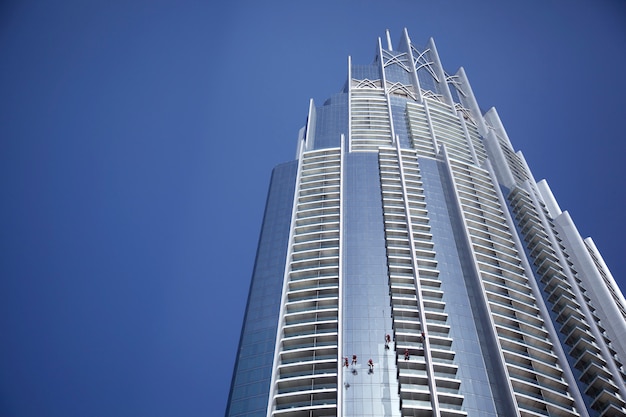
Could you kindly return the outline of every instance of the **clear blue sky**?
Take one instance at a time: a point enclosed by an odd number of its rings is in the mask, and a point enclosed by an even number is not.
[[[377,39],[388,27],[396,44],[404,26],[418,45],[433,36],[448,73],[463,65],[482,108],[496,107],[515,147],[523,151],[538,180],[546,177],[563,209],[569,210],[583,235],[592,235],[622,288],[626,288],[624,201],[626,92],[626,7],[622,1],[431,1],[348,1],[282,2],[146,1],[4,1],[0,7],[0,315],[0,415],[8,417],[171,416],[221,416],[225,407],[270,174],[273,165],[294,158],[297,132],[305,121],[309,97],[320,103],[343,87],[348,54],[357,63],[371,63]]]

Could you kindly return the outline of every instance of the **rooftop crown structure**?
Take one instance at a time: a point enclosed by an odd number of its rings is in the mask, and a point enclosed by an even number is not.
[[[413,416],[461,417],[562,416],[626,416],[624,364],[626,360],[626,302],[591,239],[582,239],[568,213],[561,210],[545,181],[536,182],[521,153],[515,151],[494,108],[482,115],[463,68],[452,75],[443,70],[432,38],[423,47],[413,43],[405,30],[395,50],[387,33],[385,44],[379,39],[376,57],[371,65],[355,65],[348,61],[348,78],[343,90],[318,107],[311,101],[306,125],[299,133],[296,160],[277,166],[273,172],[226,415],[230,417]]]

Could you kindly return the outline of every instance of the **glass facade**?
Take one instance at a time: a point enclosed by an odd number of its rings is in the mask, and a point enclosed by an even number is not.
[[[226,415],[256,417],[265,416],[270,385],[283,282],[284,266],[288,247],[290,223],[297,166],[296,160],[279,166],[274,169],[268,194],[263,223],[250,291],[231,388]]]
[[[414,45],[405,30],[396,49],[380,41],[372,65],[349,65],[346,87],[320,106],[310,105],[306,128],[300,134],[297,160],[275,168],[272,178],[226,416],[307,417],[338,416],[494,416],[625,416],[626,302],[591,239],[582,240],[567,212],[561,212],[546,182],[536,183],[521,153],[515,151],[494,109],[481,113],[463,69],[452,75],[443,70],[432,38],[423,46]]]
[[[385,336],[392,333],[392,326],[385,237],[377,154],[367,152],[354,152],[346,156],[344,177],[345,181],[344,241],[343,290],[343,356],[349,360],[349,366],[342,369],[343,383],[343,415],[378,416],[391,416],[400,415],[397,410],[398,396],[398,385],[396,375],[396,358],[392,349],[385,349]],[[356,364],[352,363],[353,354],[357,356]],[[373,369],[367,364],[370,359],[373,364]]]

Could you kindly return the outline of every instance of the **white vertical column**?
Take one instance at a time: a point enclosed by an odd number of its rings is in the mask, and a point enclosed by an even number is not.
[[[464,136],[471,154],[472,159],[475,165],[479,165],[479,161],[471,138],[466,125],[465,119],[461,111],[457,111],[457,115],[460,121]]]
[[[416,260],[416,251],[413,233],[413,227],[411,217],[411,211],[408,199],[408,193],[406,185],[404,167],[402,157],[402,152],[398,141],[396,141],[396,150],[398,159],[400,178],[404,203],[404,208],[406,215],[406,222],[409,245],[411,252],[411,261],[414,273],[413,276],[418,306],[418,314],[420,319],[423,337],[422,338],[422,343],[430,393],[431,397],[431,404],[433,411],[433,416],[438,417],[440,416],[439,404],[432,357],[431,358],[430,345],[428,339],[427,319],[423,302],[421,286],[419,274],[419,266]]]
[[[550,215],[553,219],[559,216],[562,212],[559,205],[554,196],[546,180],[542,180],[536,183],[537,188],[547,208]]]
[[[338,283],[339,281],[338,294],[338,327],[337,344],[338,348],[337,369],[337,416],[343,416],[343,389],[344,385],[343,376],[343,327],[343,287],[344,283],[343,276],[343,253],[344,247],[343,243],[345,222],[344,219],[344,191],[345,187],[344,183],[345,175],[345,137],[342,133],[340,141],[340,201],[339,206],[340,214],[339,237]]]
[[[483,138],[483,143],[487,152],[490,161],[492,162],[499,184],[503,185],[508,188],[513,188],[516,183],[515,178],[510,168],[506,157],[500,146],[500,143],[496,134],[493,129],[487,129],[487,133]],[[495,111],[494,107],[485,114]]]
[[[550,313],[544,301],[539,287],[536,280],[531,266],[526,256],[521,256],[520,259],[526,275],[529,278],[528,283],[531,288],[536,300],[536,304],[542,316],[543,323],[550,337],[554,352],[559,360],[563,376],[568,385],[573,388],[569,391],[573,398],[578,412],[580,412],[582,417],[588,417],[584,401],[577,387],[577,383],[571,369],[568,365],[566,353],[559,339],[558,332],[550,316]],[[520,253],[524,253],[524,244],[517,233],[511,233],[515,247]],[[515,224],[508,210],[503,210],[506,223],[511,230],[516,230]],[[508,207],[506,200],[499,187],[494,187],[502,207]],[[492,167],[487,160],[486,168],[489,172],[493,182],[497,184],[497,177]],[[529,180],[525,183],[527,192],[532,193]]]
[[[351,100],[352,94],[352,67],[351,56],[348,56],[347,86],[348,90],[347,92],[348,98],[348,151],[351,152],[352,150],[351,145],[352,147],[352,127],[351,129],[352,121],[352,98]]]
[[[415,60],[411,46],[411,42],[406,28],[404,28],[403,35],[401,39],[399,50],[407,52],[408,56],[409,66],[411,70],[411,78],[414,89],[416,93],[417,101],[422,104],[423,98],[415,64]]]
[[[584,294],[572,273],[571,268],[567,268],[563,271],[571,288],[572,292],[575,296],[585,317],[585,320],[600,350],[609,370],[613,376],[613,382],[619,389],[620,393],[626,393],[626,386],[622,377],[622,373],[618,368],[605,342],[605,338],[600,330]],[[536,209],[553,248],[557,249],[555,255],[564,266],[569,264],[560,247],[559,242],[555,236],[552,228],[550,227],[544,211],[542,210],[536,195],[529,191],[530,197]],[[564,212],[559,218],[555,219],[555,223],[560,226],[562,233],[566,236],[571,238],[575,233],[580,240],[580,236],[567,212]],[[586,283],[583,276],[583,285]],[[583,253],[584,249],[578,253]],[[583,270],[578,272],[588,272]],[[575,247],[571,248],[576,251]]]
[[[392,45],[390,33],[388,29],[386,29],[386,36],[387,44],[387,48],[389,51],[393,51],[393,47]]]
[[[554,220],[559,237],[563,239],[563,243],[566,247],[571,260],[585,289],[595,308],[595,312],[599,317],[611,340],[613,348],[618,352],[618,357],[622,361],[622,365],[626,365],[626,323],[617,302],[622,301],[622,307],[626,307],[626,303],[610,272],[602,260],[601,256],[591,240],[592,247],[586,245],[576,227],[569,213],[565,211]],[[605,280],[600,274],[594,261],[589,253],[590,249],[594,252],[594,256],[600,261],[605,273]],[[609,355],[606,359],[616,380],[622,380],[611,366],[614,362]],[[620,385],[622,394],[626,394],[626,387]],[[611,292],[609,287],[614,287]]]
[[[498,136],[504,139],[507,146],[512,150],[514,149],[512,145],[495,107],[491,107],[484,115],[486,121],[488,121],[490,125],[494,127]]]
[[[435,154],[438,154],[440,151],[437,139],[436,138],[430,113],[427,100],[424,100],[423,104],[426,117],[429,129],[431,136],[433,147]]]
[[[309,110],[307,120],[305,142],[305,150],[312,150],[314,146],[315,134],[315,129],[316,123],[315,125],[316,114],[315,105],[313,100],[311,97],[309,104]]]
[[[466,74],[464,68],[460,67],[455,75],[456,75],[459,82],[466,96],[461,99],[463,102],[463,106],[469,109],[472,116],[478,126],[479,133],[485,137],[487,133],[487,127],[483,119],[481,111],[474,94]]]
[[[434,62],[434,67],[433,69],[437,74],[440,80],[439,84],[440,86],[440,91],[444,97],[444,102],[454,107],[454,103],[448,86],[446,80],[445,72],[442,66],[433,37],[428,40],[428,47],[430,50],[431,56]]]
[[[484,289],[481,276],[481,269],[474,254],[471,234],[467,225],[468,223],[460,199],[460,195],[451,163],[446,151],[445,145],[442,149],[438,157],[444,162],[454,198],[453,199],[454,210],[463,227],[461,231],[465,245],[470,252],[470,256],[472,268],[471,275],[475,278],[482,297],[478,302],[482,305],[485,310],[488,321],[484,326],[488,334],[489,339],[486,343],[495,344],[495,349],[498,353],[498,359],[493,361],[501,375],[501,380],[506,381],[506,390],[509,395],[504,401],[512,415],[520,416],[519,408],[515,397],[514,390],[507,370],[505,357],[498,340],[499,340],[495,322],[489,308],[489,301]]]
[[[278,366],[280,361],[280,357],[282,334],[285,321],[285,313],[290,266],[290,261],[292,257],[294,232],[294,226],[296,221],[298,197],[301,179],[303,161],[304,145],[298,157],[298,164],[290,224],[289,241],[285,261],[283,282],[280,308],[279,315],[279,321],[275,338],[275,346],[270,386],[266,416],[271,417],[273,413],[275,405],[275,397],[277,393]]]
[[[385,72],[384,59],[381,39],[378,37],[378,53],[380,65],[381,81],[382,86],[384,91],[385,98],[389,119],[389,124],[391,135],[391,144],[396,140],[395,135],[393,120],[392,112],[391,107]]]

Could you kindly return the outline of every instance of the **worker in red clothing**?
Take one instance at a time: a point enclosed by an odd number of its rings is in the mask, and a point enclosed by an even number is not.
[[[344,360],[344,365],[347,369],[349,366],[349,364],[348,357],[345,357]]]
[[[385,339],[385,349],[389,349],[389,344],[391,340],[391,338],[389,334],[386,334]]]
[[[354,355],[353,353],[352,360],[352,365],[356,365],[357,363],[357,355]]]
[[[370,373],[372,373],[373,372],[374,364],[372,359],[371,358],[368,360],[368,364]]]

